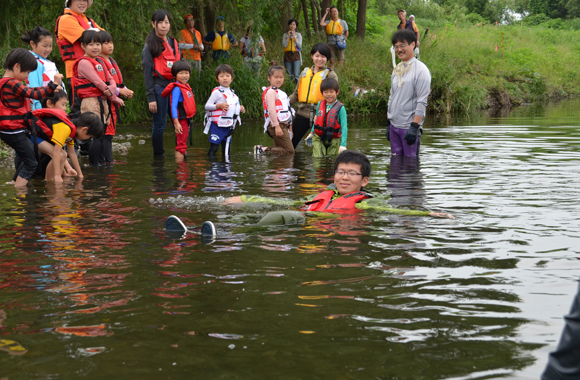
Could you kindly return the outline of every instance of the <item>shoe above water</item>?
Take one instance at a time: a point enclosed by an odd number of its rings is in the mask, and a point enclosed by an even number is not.
[[[201,228],[201,232],[202,236],[216,236],[217,234],[216,229],[214,225],[211,221],[208,221],[204,222]]]
[[[254,156],[258,156],[263,154],[264,152],[261,145],[257,145],[253,147]]]
[[[187,228],[183,222],[177,217],[173,215],[172,215],[168,217],[166,221],[165,226],[167,232],[174,232],[183,233],[187,232]]]

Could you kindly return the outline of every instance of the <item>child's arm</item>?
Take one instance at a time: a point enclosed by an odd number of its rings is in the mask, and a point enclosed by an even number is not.
[[[73,145],[72,146],[67,144],[67,148],[68,156],[75,171],[77,172],[78,178],[83,178],[83,176],[78,159],[78,158]]]
[[[23,84],[15,79],[16,80],[11,81],[12,91],[15,96],[22,98],[28,98],[37,100],[41,100],[42,98],[47,97],[53,94],[59,86],[55,83],[51,82],[45,87],[29,87]]]
[[[182,134],[182,128],[179,122],[179,117],[178,106],[180,101],[183,101],[182,93],[179,87],[175,87],[172,91],[171,102],[171,116],[175,129],[176,134]]]
[[[61,162],[62,158],[61,156],[62,150],[62,146],[59,145],[54,143],[52,155],[52,159],[50,164],[53,165],[54,175],[54,182],[59,183],[63,182],[61,168]],[[51,180],[53,179],[49,179],[47,180]]]
[[[146,94],[149,110],[149,111],[153,113],[157,113],[157,104],[154,91],[153,66],[154,68],[153,58],[150,52],[149,48],[146,43],[142,52],[142,61],[143,73],[146,89]]]
[[[217,103],[219,101],[224,99],[219,91],[214,91],[206,103],[205,108],[206,111],[214,111],[218,109],[227,110],[229,108],[227,102],[223,102]]]
[[[339,120],[341,127],[341,142],[340,146],[346,148],[347,144],[348,131],[347,122],[347,116],[346,111],[344,105],[339,111]]]

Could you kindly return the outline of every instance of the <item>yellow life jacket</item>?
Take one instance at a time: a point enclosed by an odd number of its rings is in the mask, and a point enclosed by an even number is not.
[[[221,50],[228,51],[229,49],[229,44],[228,33],[226,30],[223,35],[224,36],[220,36],[216,30],[215,33],[215,38],[212,44],[212,49],[215,51]]]
[[[342,35],[343,32],[343,28],[341,22],[340,24],[340,19],[336,21],[336,22],[332,20],[326,25],[326,31],[327,35]]]
[[[298,88],[298,99],[300,103],[307,103],[316,104],[324,98],[320,89],[321,82],[326,78],[330,70],[326,69],[320,71],[314,74],[311,68],[305,68],[301,74],[299,79]]]
[[[289,40],[287,47],[284,48],[284,52],[294,52],[298,51],[296,49],[295,42],[295,38],[291,39],[290,37]]]

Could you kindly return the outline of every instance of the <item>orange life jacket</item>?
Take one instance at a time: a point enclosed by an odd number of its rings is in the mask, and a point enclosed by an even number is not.
[[[168,37],[171,41],[173,45],[172,47],[165,39],[163,42],[164,47],[164,51],[157,57],[153,58],[154,66],[154,76],[162,77],[168,80],[172,80],[173,76],[171,72],[172,67],[174,62],[180,60],[181,56],[177,41],[173,37]]]
[[[71,121],[66,112],[60,109],[50,108],[42,108],[37,110],[32,111],[33,116],[34,126],[36,130],[37,135],[44,140],[49,141],[52,139],[53,133],[52,126],[48,126],[43,119],[45,117],[52,117],[57,119],[69,126],[71,130],[71,135],[70,133],[69,139],[74,139],[76,136],[76,128],[75,124]]]
[[[84,18],[75,14],[71,11],[69,9],[65,9],[64,14],[58,17],[56,22],[55,31],[55,35],[57,39],[57,44],[62,57],[63,61],[74,60],[78,59],[84,56],[85,52],[82,48],[80,43],[78,40],[73,43],[65,39],[58,39],[59,31],[59,22],[62,17],[73,17],[78,21],[80,26],[86,30],[97,25],[93,20],[87,17],[90,23],[90,24],[86,22]]]
[[[162,93],[162,97],[170,97],[170,106],[172,102],[172,92],[175,87],[179,87],[181,91],[182,95],[184,99],[182,103],[183,108],[185,115],[186,119],[192,118],[196,113],[196,105],[195,100],[192,89],[188,84],[184,84],[177,82],[172,82],[167,86]]]
[[[337,193],[333,190],[325,190],[317,195],[313,200],[305,203],[304,211],[329,212],[334,212],[345,213],[357,211],[356,204],[362,200],[372,198],[372,194],[362,191],[354,192],[344,195],[332,200],[332,197]]]
[[[0,130],[8,130],[13,131],[26,128],[25,119],[27,114],[31,109],[31,104],[29,100],[24,98],[20,98],[19,104],[5,104],[3,100],[0,103]],[[19,82],[14,78],[5,77],[0,79],[0,93],[4,92],[4,86],[10,81],[14,81]]]
[[[317,116],[315,120],[314,129],[315,134],[321,137],[323,141],[325,136],[327,140],[339,138],[341,137],[341,127],[338,121],[339,110],[344,106],[341,102],[337,101],[327,113],[326,110],[326,100],[322,100],[319,104]]]

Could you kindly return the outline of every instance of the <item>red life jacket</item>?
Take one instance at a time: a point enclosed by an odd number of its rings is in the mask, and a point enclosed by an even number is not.
[[[177,82],[172,82],[167,86],[162,93],[162,97],[167,97],[168,95],[170,99],[169,103],[172,104],[172,92],[175,87],[179,87],[181,91],[182,95],[184,99],[182,103],[183,109],[185,112],[185,117],[188,119],[193,117],[196,113],[196,105],[195,100],[192,89],[188,84],[184,84]]]
[[[177,42],[174,38],[168,37],[172,42],[173,46],[169,45],[166,39],[163,43],[164,47],[164,51],[157,57],[153,58],[154,66],[154,76],[162,77],[169,80],[173,79],[173,74],[172,76],[171,69],[174,62],[181,59],[180,51]]]
[[[362,191],[353,192],[332,200],[332,198],[335,194],[335,191],[331,190],[325,190],[317,195],[313,200],[305,203],[304,211],[329,212],[352,212],[357,211],[356,204],[362,200],[372,198],[372,194]]]
[[[85,19],[73,13],[69,9],[65,9],[64,14],[58,17],[56,22],[55,31],[55,35],[57,39],[57,44],[62,57],[63,61],[74,60],[78,59],[84,56],[85,53],[81,46],[80,42],[78,40],[73,43],[65,39],[58,39],[59,29],[59,22],[62,17],[73,17],[78,21],[80,26],[86,30],[92,27],[96,27],[96,23],[91,19],[87,17],[89,21],[92,25],[86,22]]]
[[[31,109],[31,104],[29,100],[25,98],[20,98],[19,104],[6,104],[3,99],[0,102],[0,130],[8,130],[13,131],[27,128],[26,127],[25,120],[27,114]],[[4,88],[8,81],[12,81],[19,82],[14,78],[5,77],[0,79],[0,93],[4,93],[5,89]]]
[[[109,58],[109,60],[102,58],[100,58],[105,64],[110,75],[114,80],[118,88],[122,88],[125,87],[123,80],[123,77],[118,65],[116,62],[113,58]]]
[[[327,113],[326,110],[326,100],[322,100],[319,105],[317,116],[315,120],[314,130],[315,134],[322,137],[326,135],[328,138],[332,133],[332,139],[341,138],[341,127],[338,121],[338,117],[340,109],[344,106],[341,102],[337,101]]]
[[[78,73],[78,65],[83,60],[88,60],[93,65],[96,72],[99,75],[100,79],[108,85],[110,84],[111,77],[105,63],[99,58],[93,59],[85,56],[78,59],[73,66],[73,75],[72,82],[73,92],[81,99],[89,97],[99,97],[104,96],[103,92],[96,87],[91,81],[85,78],[79,78]]]
[[[69,139],[74,139],[76,136],[76,127],[70,119],[65,111],[59,109],[51,108],[44,108],[32,111],[35,118],[33,118],[35,128],[38,136],[43,139],[49,141],[52,139],[53,133],[52,126],[49,127],[43,120],[44,117],[52,117],[57,119],[69,126],[71,130],[71,135],[70,133]]]

